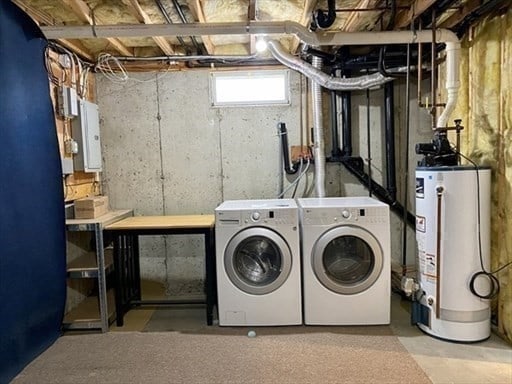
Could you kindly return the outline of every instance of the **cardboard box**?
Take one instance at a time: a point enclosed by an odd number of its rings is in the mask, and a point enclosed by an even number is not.
[[[85,198],[79,199],[74,201],[74,207],[75,219],[91,219],[96,218],[105,214],[109,211],[108,196],[93,196]]]

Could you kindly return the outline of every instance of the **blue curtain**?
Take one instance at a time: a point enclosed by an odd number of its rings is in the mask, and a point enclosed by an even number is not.
[[[65,303],[66,285],[65,259],[66,243],[61,166],[53,110],[49,94],[49,84],[44,65],[44,48],[46,43],[39,29],[30,18],[9,1],[0,1],[0,383],[8,382],[26,365],[55,341],[59,337]]]

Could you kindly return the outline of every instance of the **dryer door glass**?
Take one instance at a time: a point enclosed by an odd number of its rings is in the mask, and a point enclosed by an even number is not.
[[[237,248],[233,256],[234,260],[235,270],[240,278],[248,284],[259,286],[266,285],[273,282],[280,275],[282,260],[281,253],[274,242],[267,238],[260,236],[253,236],[242,241]]]
[[[228,243],[224,257],[224,262],[226,271],[232,283],[245,292],[252,294],[266,294],[271,292],[280,287],[286,280],[290,272],[292,263],[290,250],[284,239],[274,232],[264,228],[250,228],[239,233]]]
[[[340,236],[330,241],[325,248],[323,256],[323,263],[325,272],[329,278],[341,285],[349,285],[359,283],[367,278],[372,271],[375,263],[375,258],[371,248],[365,241],[358,237],[352,236]]]
[[[380,246],[375,237],[365,230],[359,228],[346,226],[333,229],[324,234],[316,243],[312,257],[312,266],[316,276],[323,285],[334,292],[344,294],[353,294],[361,292],[370,287],[378,278],[382,269],[383,261],[383,254]]]

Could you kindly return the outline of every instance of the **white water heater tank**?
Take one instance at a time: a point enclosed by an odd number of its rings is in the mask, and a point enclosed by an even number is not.
[[[416,306],[416,322],[423,331],[435,337],[454,341],[469,342],[484,340],[490,336],[490,305],[489,300],[479,298],[470,291],[470,282],[473,275],[482,270],[482,264],[488,272],[490,267],[490,169],[467,166],[440,166],[436,167],[417,167],[416,172],[416,234],[418,253],[419,305]],[[483,295],[489,293],[490,285],[485,275],[475,279],[475,291]]]

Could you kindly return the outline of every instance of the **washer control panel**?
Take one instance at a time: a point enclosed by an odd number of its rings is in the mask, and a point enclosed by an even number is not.
[[[380,206],[378,207],[354,207],[332,208],[307,208],[303,209],[303,223],[307,225],[325,225],[349,223],[359,224],[368,223],[385,223],[389,222],[389,208],[384,206]]]

